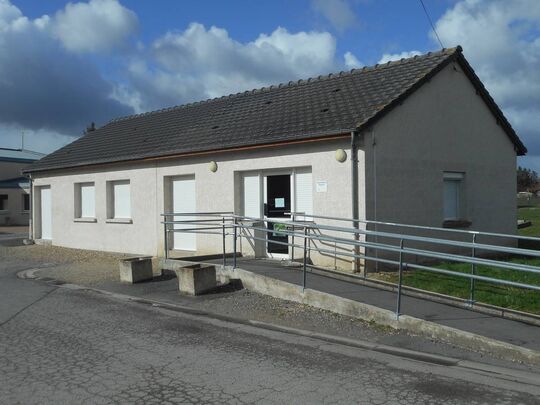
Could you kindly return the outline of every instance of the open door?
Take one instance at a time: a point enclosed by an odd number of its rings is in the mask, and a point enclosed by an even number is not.
[[[286,221],[290,220],[291,202],[291,175],[288,174],[284,175],[268,175],[266,178],[266,201],[264,207],[265,218],[273,220],[282,220]],[[284,223],[274,222],[267,222],[267,227],[271,232],[267,232],[267,251],[270,257],[288,257],[288,246],[280,243],[288,243],[288,236],[278,232],[285,227]]]

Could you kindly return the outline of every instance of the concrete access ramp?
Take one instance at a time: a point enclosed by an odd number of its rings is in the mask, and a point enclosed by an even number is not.
[[[309,272],[306,276],[306,289],[302,287],[303,277],[302,272],[282,265],[275,261],[243,258],[238,260],[237,269],[220,265],[222,260],[210,260],[216,265],[218,278],[223,282],[232,279],[240,279],[245,288],[252,291],[282,299],[300,303],[404,331],[410,334],[432,338],[472,350],[513,361],[540,364],[540,327],[535,325],[505,318],[491,314],[481,313],[458,307],[416,297],[402,296],[401,316],[395,314],[397,293]]]

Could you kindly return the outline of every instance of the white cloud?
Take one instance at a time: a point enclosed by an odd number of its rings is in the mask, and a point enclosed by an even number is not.
[[[400,60],[400,59],[413,57],[416,55],[420,55],[423,53],[422,52],[414,50],[412,51],[406,51],[399,53],[392,54],[386,53],[384,54],[378,62],[380,64],[386,63],[390,61]]]
[[[138,19],[134,12],[124,7],[116,0],[92,0],[87,3],[67,3],[65,9],[57,12],[51,24],[52,34],[59,39],[68,50],[79,52],[89,52],[108,51],[123,44],[126,39],[138,29]]]
[[[17,125],[8,125],[0,123],[0,131],[1,137],[0,146],[3,147],[20,148],[22,144],[22,135],[24,132],[24,149],[32,150],[43,153],[49,153],[71,142],[76,138],[70,135],[63,135],[57,132],[43,129],[36,130],[26,129]]]
[[[170,32],[158,39],[129,66],[131,90],[125,88],[119,92],[121,99],[129,102],[136,109],[150,109],[218,96],[245,90],[318,75],[342,69],[343,63],[336,56],[336,42],[334,37],[326,32],[303,32],[291,33],[283,28],[278,28],[270,34],[260,34],[254,41],[242,43],[231,38],[226,30],[215,27],[207,29],[201,24],[193,23],[183,32]],[[350,62],[352,54],[348,54]]]
[[[4,29],[9,25],[15,20],[23,16],[18,8],[13,5],[7,0],[0,0],[0,31]]]
[[[510,2],[505,0],[466,0],[458,3],[444,14],[436,23],[436,28],[443,42],[449,46],[462,44],[465,55],[494,98],[502,108],[529,150],[530,155],[540,155],[540,145],[538,119],[540,115],[540,2],[536,0],[518,0]]]
[[[37,135],[54,133],[78,136],[91,120],[99,124],[113,117],[131,112],[130,108],[111,98],[113,86],[105,80],[94,65],[66,51],[50,33],[51,20],[46,16],[33,20],[23,16],[19,9],[4,0],[0,1],[0,124],[6,126],[34,131]]]
[[[361,62],[349,51],[344,55],[336,55],[336,39],[328,32],[313,31],[290,32],[281,26],[270,33],[262,33],[250,41],[240,42],[231,37],[225,29],[192,23],[185,30],[168,32],[147,45],[136,38],[119,60],[122,68],[114,83],[104,79],[90,53],[122,48],[137,28],[137,16],[114,0],[92,0],[87,3],[70,3],[61,11],[35,19],[29,19],[7,0],[0,0],[0,130],[4,130],[0,144],[17,140],[23,128],[37,149],[49,151],[81,134],[83,129],[92,121],[100,125],[113,117],[180,104],[319,75],[360,66]]]
[[[355,14],[347,0],[312,0],[312,8],[326,18],[338,31],[342,32],[354,26],[357,22],[357,18]]]
[[[347,69],[350,69],[362,67],[364,64],[360,61],[359,61],[355,55],[350,52],[346,52],[344,56],[344,62]]]

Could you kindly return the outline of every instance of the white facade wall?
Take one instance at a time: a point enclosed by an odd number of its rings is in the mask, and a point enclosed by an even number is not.
[[[108,165],[100,168],[71,170],[56,174],[34,174],[34,187],[51,185],[53,213],[52,230],[54,245],[76,248],[159,256],[163,254],[163,227],[161,213],[172,210],[170,188],[171,179],[195,177],[196,207],[198,212],[228,211],[241,213],[242,205],[241,173],[251,171],[285,170],[311,167],[313,183],[313,214],[351,217],[351,174],[350,159],[340,164],[335,158],[335,149],[344,148],[350,157],[350,138],[340,140],[306,143],[293,146],[270,148],[174,159],[148,161],[130,164]],[[130,180],[132,223],[107,223],[107,183],[116,180]],[[74,191],[75,183],[95,182],[96,222],[83,222],[75,220],[75,206]],[[197,254],[212,254],[221,252],[221,236],[197,235]],[[315,184],[318,180],[327,182],[328,190],[324,193],[315,192]],[[254,252],[247,242],[243,239],[241,247],[246,255]],[[209,169],[209,163],[212,159],[217,162],[218,170],[213,174]],[[232,244],[230,236],[227,242],[227,249],[231,252]],[[358,154],[363,168],[363,153]],[[39,229],[37,225],[35,237],[39,239]],[[360,178],[363,186],[363,175],[360,169]]]

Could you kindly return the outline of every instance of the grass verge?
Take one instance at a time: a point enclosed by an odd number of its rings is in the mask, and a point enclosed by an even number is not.
[[[494,284],[476,280],[475,285],[475,301],[530,313],[540,314],[540,292],[526,289]],[[411,270],[404,273],[403,285],[465,299],[470,299],[470,280],[456,276],[450,276],[422,270]],[[540,274],[529,273],[513,270],[499,269],[486,266],[476,266],[476,274],[489,277],[540,286]],[[470,273],[471,269],[470,264],[458,263],[443,263],[435,267],[462,273]],[[508,262],[540,266],[540,259],[518,258],[511,258]],[[398,273],[387,273],[380,278],[394,283],[398,283]]]
[[[519,235],[526,236],[540,237],[540,206],[531,206],[529,207],[522,207],[518,209],[518,219],[527,221],[531,221],[532,225],[530,227],[524,228],[518,230]]]

